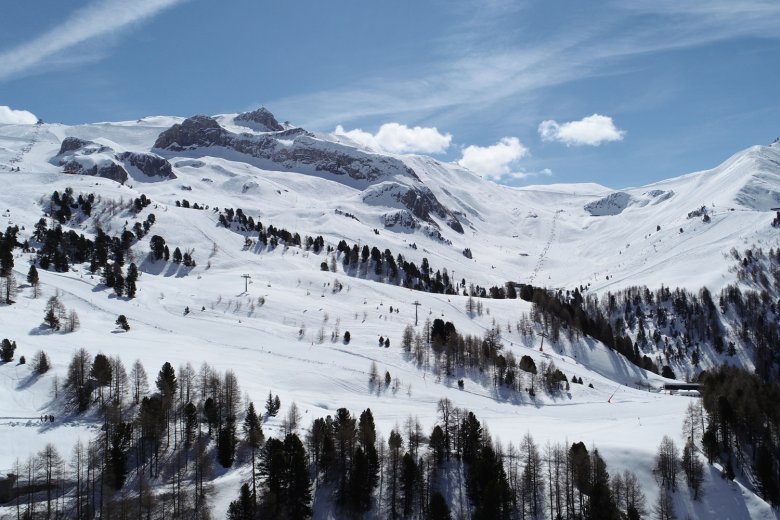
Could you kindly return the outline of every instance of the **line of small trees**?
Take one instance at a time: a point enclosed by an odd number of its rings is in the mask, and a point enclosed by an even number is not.
[[[31,361],[31,368],[36,375],[41,375],[47,372],[51,366],[48,356],[40,349],[34,356]],[[0,343],[0,362],[8,363],[13,361],[17,348],[16,342],[5,338]],[[19,361],[20,364],[26,364],[26,360],[25,356],[20,356]]]
[[[465,278],[459,285],[449,277],[447,270],[435,270],[430,267],[428,260],[424,257],[419,268],[412,262],[407,262],[401,254],[395,256],[387,248],[383,253],[376,247],[365,245],[361,248],[356,243],[351,247],[342,239],[335,249],[325,242],[322,236],[301,238],[301,234],[271,225],[264,227],[261,221],[245,214],[240,208],[236,209],[228,208],[223,210],[213,209],[219,213],[218,220],[223,227],[246,236],[245,247],[250,247],[255,243],[251,237],[253,233],[257,232],[257,241],[264,246],[277,247],[280,243],[288,247],[299,247],[317,254],[323,251],[327,253],[336,252],[329,262],[322,262],[319,268],[335,272],[339,256],[345,271],[354,276],[365,276],[370,272],[382,282],[399,285],[421,291],[445,294],[455,294],[462,286],[465,295]],[[513,290],[502,286],[489,289],[471,286],[473,296],[490,297],[515,297]]]
[[[438,318],[432,321],[426,320],[420,333],[416,333],[412,326],[407,326],[402,333],[401,346],[405,353],[420,366],[432,366],[435,373],[449,377],[460,377],[464,374],[469,375],[478,380],[484,380],[487,376],[487,382],[495,388],[527,393],[533,397],[540,388],[553,395],[569,388],[569,380],[552,361],[543,363],[538,368],[532,358],[526,355],[519,359],[510,351],[504,350],[499,327],[495,326],[488,330],[483,337],[459,334],[453,323]]]
[[[646,513],[646,499],[636,476],[631,470],[609,476],[606,463],[596,448],[589,449],[581,441],[568,446],[557,443],[539,447],[529,433],[517,444],[503,445],[495,441],[473,413],[456,407],[447,398],[438,402],[439,419],[427,436],[417,420],[410,417],[402,427],[393,427],[386,440],[379,435],[370,408],[355,416],[345,408],[339,408],[334,415],[315,419],[307,431],[304,442],[295,431],[286,433],[283,440],[269,439],[260,447],[255,477],[241,487],[238,498],[229,505],[228,519],[245,520],[260,518],[308,518],[318,506],[335,504],[334,516],[360,517],[367,514],[390,519],[409,518],[449,519],[456,517],[488,518],[619,519],[637,519]]]
[[[628,470],[611,476],[599,451],[582,443],[537,445],[529,432],[518,444],[503,445],[494,440],[474,413],[454,406],[447,398],[437,402],[438,419],[428,434],[414,417],[393,428],[386,439],[378,433],[370,408],[355,416],[345,408],[338,409],[334,415],[316,419],[302,432],[298,407],[291,403],[283,420],[280,437],[265,438],[260,417],[251,401],[242,404],[237,380],[230,370],[221,375],[205,363],[197,372],[188,363],[176,370],[168,363],[163,364],[154,381],[155,392],[149,393],[149,380],[141,362],[136,360],[128,374],[119,357],[93,356],[83,349],[74,352],[60,395],[63,403],[101,423],[101,434],[87,444],[78,443],[68,464],[51,446],[15,466],[15,504],[21,513],[33,515],[36,509],[74,518],[113,517],[130,510],[150,519],[168,516],[207,517],[210,482],[215,462],[227,468],[239,463],[251,464],[251,475],[226,513],[230,519],[279,518],[308,518],[319,504],[336,504],[338,515],[360,515],[373,511],[386,518],[449,518],[467,516],[475,518],[638,519],[647,512],[643,491],[636,476]],[[660,486],[673,490],[680,467],[693,490],[702,481],[688,479],[687,469],[696,455],[687,445],[680,459],[672,441],[663,439],[655,464]],[[266,402],[267,415],[275,415],[281,406],[278,397],[270,393]],[[655,509],[671,507],[667,494],[663,492]],[[701,416],[692,416],[695,425]]]
[[[171,253],[169,247],[166,243],[164,238],[158,235],[153,235],[150,240],[150,255],[155,260],[163,260],[167,262],[171,259]],[[174,263],[180,263],[187,267],[191,268],[196,266],[196,263],[193,258],[194,249],[185,250],[184,254],[177,246],[173,252],[172,259]]]

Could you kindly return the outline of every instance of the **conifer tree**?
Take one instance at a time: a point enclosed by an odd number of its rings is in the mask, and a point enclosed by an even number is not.
[[[397,511],[398,501],[398,487],[400,474],[401,452],[403,445],[403,440],[400,434],[392,429],[388,439],[388,445],[389,449],[387,465],[388,465],[388,484],[389,498],[391,506],[391,518],[395,519],[398,515]]]
[[[255,460],[256,452],[260,447],[263,441],[264,436],[260,420],[255,410],[254,404],[250,401],[243,424],[243,431],[245,440],[251,451],[252,471],[252,491],[253,503],[257,502],[256,477],[256,467]]]
[[[285,483],[284,504],[289,519],[306,519],[312,515],[311,502],[311,484],[307,464],[307,454],[302,442],[296,434],[292,433],[286,436],[283,444],[286,472],[284,481]]]
[[[355,419],[346,408],[339,408],[333,421],[335,462],[336,472],[336,477],[338,488],[338,499],[341,504],[349,504],[349,489],[348,489],[350,470],[350,466],[353,460],[357,429]]]
[[[443,495],[438,491],[434,491],[431,495],[428,507],[428,511],[427,520],[452,520],[449,508]]]
[[[0,361],[5,362],[9,362],[13,360],[15,349],[16,351],[16,342],[4,338],[0,344]]]
[[[268,397],[265,403],[265,407],[266,413],[268,417],[274,417],[277,415],[280,408],[280,401],[278,395],[274,397],[270,391]]]
[[[116,325],[121,329],[125,331],[129,331],[130,327],[127,317],[124,315],[119,315],[115,322]]]
[[[401,462],[400,481],[400,487],[402,495],[403,515],[406,518],[410,517],[413,511],[416,500],[418,479],[418,468],[413,456],[408,452],[403,455]]]
[[[366,409],[361,414],[358,422],[357,437],[358,446],[354,453],[352,462],[349,489],[349,504],[358,512],[366,512],[370,507],[372,494],[379,481],[379,458],[376,446],[376,431],[373,416],[370,409]]]
[[[184,441],[185,447],[189,448],[192,444],[198,421],[198,414],[196,406],[192,402],[188,402],[184,407],[183,412],[184,426],[185,424],[184,435]]]
[[[60,318],[64,310],[62,305],[56,296],[52,296],[48,301],[46,306],[46,310],[44,318],[44,322],[52,329],[58,329],[60,325]]]
[[[263,517],[274,518],[281,518],[283,496],[283,486],[285,469],[284,446],[282,442],[275,438],[269,438],[264,445],[260,455],[259,470],[259,474],[264,480],[264,490],[262,504]]]
[[[125,280],[125,286],[127,297],[131,299],[135,297],[137,291],[136,282],[138,278],[138,271],[137,267],[135,263],[131,263],[128,268],[127,273]]]
[[[125,289],[125,279],[121,267],[120,263],[118,261],[113,264],[113,287],[116,295],[119,297],[123,296]]]
[[[27,281],[31,286],[33,290],[33,297],[36,298],[40,295],[40,288],[39,275],[37,270],[34,264],[32,264],[28,272],[27,277]]]
[[[228,520],[254,520],[254,502],[247,484],[243,484],[240,490],[240,494],[238,498],[230,503],[228,508],[227,515]]]
[[[167,400],[172,401],[178,387],[178,383],[174,369],[169,362],[165,362],[159,372],[155,384],[162,397]]]
[[[41,375],[47,372],[51,367],[51,365],[47,355],[42,350],[37,352],[32,361],[32,366],[33,370],[36,374]]]
[[[217,455],[219,463],[225,468],[231,468],[235,459],[236,444],[237,446],[235,419],[234,417],[228,417],[225,423],[219,431],[217,439]]]

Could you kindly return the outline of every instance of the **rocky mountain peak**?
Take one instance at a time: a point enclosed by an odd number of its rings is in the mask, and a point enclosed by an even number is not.
[[[202,115],[196,115],[186,119],[180,123],[174,125],[160,134],[154,145],[154,148],[178,150],[194,146],[210,146],[219,143],[225,131],[216,120],[208,116]]]
[[[215,119],[198,114],[170,127],[159,135],[154,145],[155,149],[171,153],[187,151],[189,155],[197,155],[200,148],[223,147],[253,158],[253,163],[266,168],[287,170],[307,174],[320,175],[324,172],[353,181],[357,181],[366,188],[393,179],[400,182],[393,191],[393,199],[411,211],[414,216],[435,226],[434,215],[443,220],[455,231],[462,234],[463,229],[456,216],[438,200],[434,194],[424,185],[415,171],[398,158],[367,152],[347,146],[319,139],[305,130],[296,128],[259,135],[232,132],[219,125]],[[237,116],[256,124],[260,119],[281,128],[267,109],[259,110]],[[369,200],[375,200],[373,191]],[[212,150],[204,153],[216,153]]]
[[[246,123],[245,125],[255,130],[262,131],[281,131],[285,129],[276,119],[272,113],[264,107],[262,107],[256,110],[239,114],[234,120],[238,123]]]

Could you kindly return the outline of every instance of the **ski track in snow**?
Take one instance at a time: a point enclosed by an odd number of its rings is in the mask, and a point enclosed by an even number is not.
[[[545,245],[540,254],[534,269],[529,277],[528,284],[533,284],[536,277],[539,272],[543,267],[546,258],[550,248],[555,240],[556,236],[556,226],[559,215],[565,211],[560,209],[555,212],[553,217],[549,236]]]

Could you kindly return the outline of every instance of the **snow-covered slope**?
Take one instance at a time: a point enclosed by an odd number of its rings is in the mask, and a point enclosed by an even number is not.
[[[54,190],[98,194],[94,217],[71,225],[78,232],[94,237],[96,219],[108,234],[119,234],[131,222],[155,213],[154,233],[192,253],[198,265],[192,269],[149,259],[149,236],[132,248],[142,274],[136,299],[116,298],[84,264],[64,273],[40,270],[43,296],[35,298],[24,283],[14,305],[0,307],[0,337],[14,338],[28,360],[39,348],[50,354],[54,369],[40,378],[13,362],[0,367],[0,433],[0,470],[11,470],[15,460],[52,442],[66,454],[77,438],[88,439],[99,426],[77,417],[42,426],[39,415],[65,413],[51,408],[53,379],[62,379],[73,351],[80,347],[122,358],[128,366],[138,357],[152,374],[166,361],[234,370],[244,392],[258,405],[272,388],[286,405],[295,401],[308,422],[343,406],[357,412],[370,406],[382,435],[416,415],[428,432],[436,419],[436,402],[443,397],[477,413],[497,438],[517,443],[527,430],[540,442],[581,440],[600,449],[614,471],[629,467],[638,471],[652,497],[652,458],[663,434],[678,438],[688,397],[659,393],[663,378],[640,369],[592,338],[565,338],[539,351],[539,337],[521,335],[515,324],[532,304],[518,300],[486,300],[483,315],[467,314],[465,296],[422,293],[345,274],[319,270],[329,256],[292,247],[263,252],[245,245],[244,236],[218,225],[217,208],[238,208],[266,224],[312,236],[322,235],[327,245],[362,243],[449,271],[450,278],[487,287],[510,281],[564,289],[585,286],[597,294],[631,285],[709,287],[714,294],[735,278],[727,251],[752,246],[777,247],[777,229],[769,226],[780,199],[780,146],[758,146],[738,153],[717,168],[642,187],[615,191],[593,184],[512,188],[491,183],[459,166],[424,157],[368,153],[259,115],[187,118],[152,117],[133,122],[80,125],[0,125],[0,230],[18,224],[24,239],[47,210],[45,202]],[[486,376],[468,372],[463,390],[455,378],[434,376],[430,366],[418,366],[399,347],[404,327],[414,323],[419,311],[418,332],[427,318],[451,320],[461,333],[479,335],[498,325],[506,351],[556,365],[567,375],[586,381],[557,396],[502,393]],[[684,500],[677,507],[694,518],[716,518],[725,506],[737,518],[777,518],[777,514],[743,486],[723,482],[715,471],[707,477],[707,493],[717,498],[703,507]],[[130,169],[124,183],[86,174],[97,156],[104,163],[125,165],[128,154],[157,157],[169,165],[171,174],[152,178]],[[46,300],[55,294],[81,317],[81,328],[72,334],[53,333],[41,325]],[[214,513],[220,518],[244,474],[238,471],[222,475]],[[367,383],[371,362],[398,380],[398,386],[378,391]],[[125,204],[144,193],[153,203],[136,216]],[[15,277],[23,281],[32,255],[18,254]],[[117,334],[113,322],[120,313],[130,318],[131,331]],[[279,418],[264,425],[267,437],[281,431]],[[80,138],[80,145],[61,153],[66,138]],[[176,206],[183,199],[209,208],[198,210]],[[706,206],[709,223],[688,214]],[[376,347],[379,335],[393,339],[391,348]],[[77,161],[84,168],[62,173],[69,161]],[[340,338],[347,329],[353,340],[346,346]],[[252,277],[244,292],[244,273]],[[338,341],[328,339],[337,328]]]

